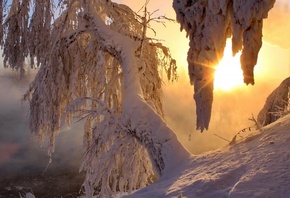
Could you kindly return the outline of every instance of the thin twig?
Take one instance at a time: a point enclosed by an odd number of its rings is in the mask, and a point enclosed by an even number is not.
[[[216,134],[213,134],[216,136],[221,139],[230,143],[230,142],[232,142],[227,139],[220,136]]]

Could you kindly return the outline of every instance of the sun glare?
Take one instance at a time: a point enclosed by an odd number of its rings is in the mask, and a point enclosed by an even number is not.
[[[217,67],[216,68],[215,74],[214,85],[215,89],[224,90],[224,91],[228,91],[234,88],[243,84],[243,76],[240,64],[240,58],[241,52],[237,53],[233,58],[232,55],[231,46],[231,42],[228,38],[226,47],[224,52],[224,56]]]

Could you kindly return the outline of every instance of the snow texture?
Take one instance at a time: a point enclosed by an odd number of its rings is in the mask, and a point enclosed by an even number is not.
[[[264,198],[269,198],[278,197],[285,198],[290,196],[290,154],[289,150],[290,132],[290,115],[288,115],[263,128],[259,131],[253,132],[246,137],[232,145],[227,146],[218,150],[195,156],[192,156],[190,160],[185,163],[180,163],[179,169],[172,170],[170,174],[165,177],[161,177],[157,182],[129,196],[124,196],[127,198],[149,198],[147,197],[162,198],[184,197],[188,198],[197,197],[214,198],[218,197],[241,198],[247,197]]]
[[[211,111],[213,99],[213,84],[215,67],[222,58],[227,38],[232,37],[232,46],[233,56],[242,49],[241,62],[245,84],[254,84],[254,67],[257,63],[258,53],[262,44],[262,33],[263,19],[267,17],[268,11],[273,7],[275,0],[259,0],[261,1],[252,0],[174,0],[173,5],[177,15],[177,20],[181,25],[181,30],[185,29],[190,40],[187,60],[190,80],[191,84],[194,85],[194,98],[196,102],[197,128],[201,130],[208,129],[211,115]]]
[[[22,197],[20,194],[20,198],[35,198],[35,196],[31,193],[27,193],[26,192],[25,197]]]

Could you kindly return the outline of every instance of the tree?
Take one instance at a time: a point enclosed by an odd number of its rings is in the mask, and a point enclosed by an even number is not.
[[[289,99],[290,95],[289,94],[290,83],[290,79],[289,77],[284,80],[281,83],[268,97],[263,108],[262,108],[257,117],[258,124],[262,126],[265,126],[274,122],[280,118],[288,114],[289,112]]]
[[[5,38],[2,41],[5,67],[9,66],[24,73],[24,60],[29,56],[31,67],[41,67],[23,99],[30,102],[30,127],[35,139],[42,143],[48,136],[50,143],[49,156],[54,152],[54,141],[64,122],[70,123],[74,117],[85,119],[84,142],[85,157],[82,168],[87,174],[84,184],[87,196],[91,197],[97,191],[99,196],[110,195],[117,191],[131,191],[144,186],[151,182],[154,175],[161,175],[175,166],[189,154],[178,141],[175,135],[162,119],[163,115],[161,99],[161,71],[165,70],[168,80],[174,80],[176,76],[176,63],[171,57],[168,49],[159,43],[154,42],[143,34],[144,30],[149,24],[145,24],[148,20],[139,16],[126,6],[117,4],[106,0],[94,1],[79,0],[65,1],[59,1],[58,7],[51,1],[23,1],[13,0],[8,15],[3,24]],[[52,21],[52,9],[61,9],[60,15]],[[29,8],[34,7],[31,14]]]
[[[111,195],[118,191],[130,191],[144,186],[151,182],[155,176],[162,176],[178,166],[191,155],[180,143],[171,129],[164,123],[161,99],[161,77],[162,71],[166,72],[168,80],[174,80],[176,76],[176,63],[171,57],[169,50],[161,44],[146,37],[146,29],[150,27],[151,16],[145,8],[145,16],[139,16],[126,6],[117,4],[108,0],[73,0],[45,1],[13,0],[9,7],[7,1],[1,1],[2,24],[0,33],[4,59],[4,66],[19,70],[22,75],[25,71],[25,59],[29,59],[31,67],[40,67],[39,71],[23,99],[30,102],[30,127],[33,135],[37,141],[43,142],[47,137],[50,141],[49,156],[54,152],[54,141],[64,123],[69,123],[75,119],[85,120],[84,129],[84,149],[85,157],[81,168],[86,171],[86,179],[84,185],[87,197],[91,197],[96,194],[101,197]],[[189,1],[175,0],[174,4],[179,21],[191,37],[191,46],[196,45],[197,49],[190,49],[189,57],[198,52],[197,59],[189,59],[190,64],[195,66],[189,70],[193,75],[192,82],[195,86],[198,119],[197,126],[202,130],[208,127],[212,94],[212,69],[204,66],[217,61],[217,57],[221,56],[228,30],[231,12],[239,23],[232,26],[238,37],[235,51],[240,50],[242,45],[240,36],[244,34],[244,51],[248,54],[248,46],[253,43],[259,45],[259,38],[252,39],[252,35],[259,37],[262,19],[275,1],[247,1],[247,7],[243,8],[243,1]],[[208,24],[210,28],[205,28],[205,38],[194,36],[201,36],[198,27],[205,27],[204,21],[212,20],[216,16],[219,27]],[[251,8],[251,17],[256,19],[244,21],[246,12],[239,11]],[[253,83],[253,78],[246,73],[246,83]],[[254,46],[254,56],[251,60],[255,59],[258,47]],[[191,16],[197,22],[191,23],[187,21]],[[206,33],[217,29],[218,35]],[[263,5],[262,10],[257,13],[253,8],[258,8]],[[201,38],[201,42],[195,44],[196,38]],[[211,54],[214,58],[210,59],[206,58]],[[218,43],[218,48],[212,48]],[[199,61],[198,67],[195,61]]]

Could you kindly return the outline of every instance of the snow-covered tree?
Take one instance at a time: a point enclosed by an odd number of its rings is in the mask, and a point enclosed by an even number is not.
[[[30,128],[35,139],[43,143],[47,137],[50,143],[49,156],[54,152],[54,141],[63,125],[77,119],[85,120],[84,127],[84,151],[85,155],[82,170],[86,170],[86,178],[84,185],[87,197],[91,197],[96,194],[101,197],[109,196],[118,191],[131,191],[144,186],[153,181],[154,177],[164,175],[185,161],[190,155],[177,139],[175,133],[164,123],[161,99],[161,74],[166,73],[167,80],[174,80],[176,76],[176,63],[171,57],[169,50],[161,44],[147,37],[146,32],[153,20],[146,9],[141,17],[125,5],[120,5],[108,0],[61,0],[57,1],[23,0],[1,1],[0,8],[2,12],[0,32],[4,61],[4,66],[19,70],[22,75],[25,71],[25,60],[29,59],[31,66],[40,68],[23,99],[30,102]],[[275,1],[231,0],[173,0],[178,20],[187,31],[191,39],[188,57],[191,82],[195,87],[195,98],[197,105],[197,128],[208,128],[211,110],[214,66],[222,56],[226,38],[232,33],[234,54],[243,47],[242,62],[246,84],[253,84],[253,70],[261,43],[262,21]]]
[[[211,110],[213,99],[213,84],[215,67],[222,58],[227,38],[232,37],[232,48],[233,56],[242,49],[242,54],[240,59],[244,77],[245,84],[254,84],[254,67],[257,63],[258,53],[262,45],[262,35],[263,19],[267,17],[268,12],[273,6],[276,0],[185,0],[174,0],[173,6],[176,12],[178,21],[181,25],[181,30],[185,29],[190,40],[187,60],[189,64],[188,68],[191,84],[194,85],[194,98],[196,102],[197,128],[201,130],[208,129],[211,115]]]
[[[262,125],[260,126],[265,126],[276,121],[278,119],[289,113],[290,101],[290,78],[288,77],[269,95],[264,106],[260,112],[259,113],[257,117],[258,124]]]
[[[147,185],[160,175],[176,166],[190,154],[179,142],[176,136],[163,120],[163,112],[161,100],[162,73],[166,74],[167,80],[176,80],[176,62],[171,57],[169,50],[160,43],[146,37],[146,29],[150,27],[150,21],[155,20],[152,15],[145,10],[144,16],[140,16],[133,12],[129,7],[106,0],[81,0],[59,1],[57,5],[52,1],[43,1],[13,0],[11,6],[5,2],[1,2],[4,8],[2,32],[2,42],[5,68],[9,66],[23,74],[25,70],[24,59],[29,58],[32,67],[41,67],[23,99],[30,102],[30,127],[35,139],[43,143],[47,137],[50,143],[49,156],[54,152],[54,141],[64,123],[70,123],[74,118],[85,119],[84,142],[84,148],[85,156],[82,168],[87,174],[84,184],[86,196],[91,197],[96,194],[102,197],[111,195],[118,191],[131,191]]]

